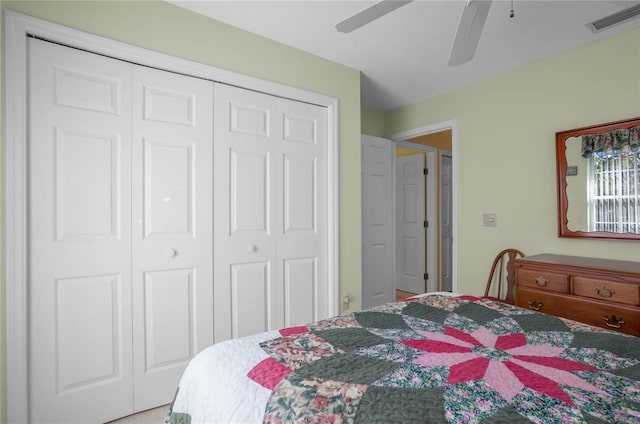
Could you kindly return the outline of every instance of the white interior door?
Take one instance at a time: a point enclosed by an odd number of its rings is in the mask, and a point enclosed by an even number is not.
[[[362,223],[362,308],[369,308],[389,302],[394,299],[395,284],[393,280],[393,261],[394,257],[393,230],[394,225],[393,212],[394,203],[389,201],[393,195],[393,168],[394,148],[392,142],[386,139],[363,135],[361,141],[362,199],[361,198]]]
[[[213,130],[213,84],[205,80],[139,66],[133,66],[133,136],[132,143],[133,185],[132,224],[133,262],[132,268],[133,298],[134,406],[136,411],[148,409],[171,401],[184,368],[192,357],[213,342],[213,194],[212,190]]]
[[[29,315],[30,417],[32,422],[104,422],[133,412],[131,285],[131,65],[34,39],[29,39],[29,114],[30,118],[29,159]]]
[[[424,293],[426,289],[424,276],[425,270],[425,230],[424,226],[425,206],[424,154],[396,157],[396,289],[415,293]]]
[[[440,282],[442,291],[452,291],[452,274],[453,270],[452,259],[453,254],[452,209],[453,190],[452,177],[452,157],[451,152],[441,152],[440,157],[440,238],[441,277]]]
[[[325,317],[328,305],[327,260],[327,113],[325,108],[297,102],[222,84],[215,84],[214,202],[216,209],[214,220],[216,262],[215,267],[214,320],[216,341],[252,334],[285,326],[307,323]]]

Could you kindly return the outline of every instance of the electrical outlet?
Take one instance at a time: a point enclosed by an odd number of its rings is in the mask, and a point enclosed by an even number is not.
[[[483,216],[483,225],[489,227],[496,227],[497,225],[497,217],[495,213],[484,213]]]
[[[343,297],[343,303],[342,305],[344,310],[349,309],[350,301],[350,295],[349,297],[348,295]]]

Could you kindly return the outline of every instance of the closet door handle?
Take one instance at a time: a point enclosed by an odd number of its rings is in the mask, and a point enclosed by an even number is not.
[[[249,253],[255,253],[258,249],[256,245],[249,245],[248,250]]]
[[[166,251],[166,255],[169,257],[175,257],[177,255],[177,251],[174,249],[167,249]]]

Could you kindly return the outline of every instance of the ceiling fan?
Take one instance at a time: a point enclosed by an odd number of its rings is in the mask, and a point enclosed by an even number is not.
[[[450,55],[448,65],[453,66],[464,64],[472,59],[475,53],[492,1],[493,0],[466,0],[464,8],[460,19]],[[340,22],[336,25],[336,29],[340,32],[347,33],[353,31],[394,10],[411,2],[413,0],[382,0]]]

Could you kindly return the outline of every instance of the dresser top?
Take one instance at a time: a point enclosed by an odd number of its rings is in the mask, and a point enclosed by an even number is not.
[[[517,259],[516,263],[521,262],[550,264],[559,265],[592,270],[611,271],[638,276],[640,276],[640,262],[615,260],[598,258],[593,258],[572,256],[551,254],[538,254]]]

